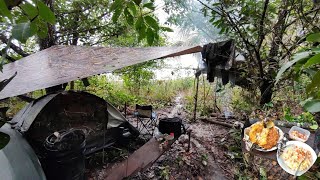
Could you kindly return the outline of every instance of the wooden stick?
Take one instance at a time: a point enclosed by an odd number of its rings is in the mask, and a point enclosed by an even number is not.
[[[230,128],[234,127],[234,124],[225,123],[220,121],[214,120],[213,119],[201,118],[200,120],[209,122],[215,124],[221,125],[226,127],[230,127]]]
[[[194,123],[196,121],[196,117],[197,105],[198,94],[199,84],[199,76],[196,76],[196,82],[197,80],[196,85],[196,93],[194,99],[195,97],[194,108],[194,119],[193,117]]]

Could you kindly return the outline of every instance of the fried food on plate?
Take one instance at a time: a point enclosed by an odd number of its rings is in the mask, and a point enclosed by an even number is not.
[[[252,143],[256,143],[257,141],[257,137],[262,131],[264,127],[262,122],[257,122],[259,123],[256,123],[252,125],[250,130],[249,133],[249,138]]]
[[[267,122],[265,127],[263,122],[257,122],[251,126],[251,128],[249,132],[249,138],[251,142],[257,144],[261,147],[265,149],[270,149],[276,145],[279,138],[279,134],[277,129],[275,127],[273,122]]]
[[[270,128],[266,138],[266,143],[262,145],[259,144],[259,146],[260,146],[265,149],[270,149],[276,145],[278,141],[279,137],[279,135],[278,131],[275,127],[271,127],[273,128]]]

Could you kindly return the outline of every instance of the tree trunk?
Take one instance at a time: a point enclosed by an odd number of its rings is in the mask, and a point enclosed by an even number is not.
[[[267,73],[264,76],[261,81],[260,90],[261,94],[260,105],[264,105],[266,103],[270,102],[272,98],[274,82],[274,74],[276,74],[279,68],[279,62],[280,58],[278,56],[279,51],[281,42],[282,42],[284,32],[286,28],[286,21],[288,14],[288,5],[289,1],[287,0],[282,0],[281,8],[280,9],[278,13],[278,17],[277,22],[274,26],[273,28],[274,32],[268,58],[269,66]]]
[[[55,26],[48,23],[47,22],[48,30],[48,34],[46,38],[40,39],[39,38],[39,42],[40,50],[43,50],[48,48],[54,45],[56,45],[55,28]],[[66,83],[64,84],[62,84],[47,88],[46,89],[46,93],[55,93],[53,92],[64,90],[67,85]],[[53,5],[53,0],[43,0],[44,3],[50,8],[52,12],[54,12]]]
[[[260,88],[259,88],[261,93],[260,104],[262,106],[267,103],[271,101],[273,92],[273,88],[274,84],[271,80],[265,79],[264,79],[261,84]]]

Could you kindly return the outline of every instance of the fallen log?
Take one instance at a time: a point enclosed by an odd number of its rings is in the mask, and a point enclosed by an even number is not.
[[[283,127],[290,128],[293,126],[297,126],[302,128],[311,130],[310,126],[312,126],[312,124],[308,123],[303,123],[291,122],[285,121],[275,120],[274,123],[277,126]],[[250,119],[250,124],[253,124],[261,120],[257,119]]]
[[[221,125],[227,127],[231,128],[236,127],[238,127],[241,126],[235,123],[230,124],[230,123],[223,122],[212,119],[204,118],[200,118],[198,119],[204,121],[209,122],[215,124]]]

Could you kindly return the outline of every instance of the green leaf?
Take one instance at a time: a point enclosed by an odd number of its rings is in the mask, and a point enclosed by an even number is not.
[[[112,15],[112,20],[113,22],[117,22],[121,14],[123,9],[121,8],[117,8],[114,12],[113,17]]]
[[[208,16],[207,12],[207,8],[203,8],[202,11],[204,15],[204,17],[207,17]]]
[[[12,20],[12,16],[9,10],[8,9],[6,4],[4,0],[0,0],[0,14],[2,14],[2,15],[7,17],[11,20]]]
[[[311,100],[307,102],[304,104],[304,108],[309,112],[313,113],[315,112],[319,112],[320,110],[320,100],[318,99],[313,99],[315,100]]]
[[[130,1],[127,6],[129,11],[132,15],[132,16],[136,16],[137,15],[137,11],[136,6],[132,1]]]
[[[155,10],[155,8],[153,4],[154,3],[147,3],[142,6],[151,10]]]
[[[109,9],[110,11],[111,12],[115,10],[123,7],[123,0],[115,0],[111,5]]]
[[[12,29],[12,34],[13,38],[14,38],[19,41],[23,43],[25,43],[28,38],[32,36],[36,33],[36,28],[35,30],[34,26],[30,26],[30,22],[25,22],[27,23],[22,23],[14,25]]]
[[[313,130],[317,130],[319,126],[316,124],[313,125],[309,127],[309,128]]]
[[[142,24],[139,30],[138,29],[139,35],[138,40],[139,42],[146,37],[146,28],[145,24]]]
[[[46,23],[42,20],[40,19],[42,18],[39,17],[35,18],[35,20],[31,22],[31,27],[35,28],[37,30],[36,32],[38,36],[42,39],[48,36],[48,27]]]
[[[56,19],[54,13],[51,11],[49,7],[42,2],[43,1],[38,0],[37,3],[38,8],[39,12],[39,16],[45,21],[53,25],[54,23],[55,25]]]
[[[26,16],[20,16],[16,17],[15,23],[17,24],[21,23],[30,22],[29,18]]]
[[[162,27],[160,28],[162,31],[173,32],[174,32],[171,28],[167,27]]]
[[[139,6],[142,1],[143,0],[132,0]]]
[[[210,6],[217,6],[221,4],[222,3],[214,3]]]
[[[127,7],[124,11],[125,17],[128,24],[132,26],[134,25],[134,18],[129,12]]]
[[[315,34],[311,34],[307,36],[306,40],[309,42],[320,42],[320,33],[313,33]]]
[[[266,168],[260,167],[259,171],[260,175],[260,178],[259,179],[263,180],[267,180],[267,173],[265,169]]]
[[[158,23],[157,22],[153,17],[149,16],[145,16],[144,18],[147,24],[155,30],[158,31],[159,27]]]
[[[19,6],[23,9],[23,10],[25,14],[27,14],[30,19],[32,19],[36,16],[38,15],[38,11],[36,7],[29,3],[25,1],[24,3]]]
[[[154,40],[154,33],[152,29],[150,28],[148,28],[147,31],[147,41],[150,46],[153,44]]]
[[[160,36],[159,35],[156,31],[154,35],[154,40],[157,41],[159,41]]]
[[[142,26],[142,25],[144,22],[144,20],[142,16],[139,16],[136,22],[135,23],[135,28],[138,32],[139,30]]]
[[[312,57],[304,64],[303,68],[307,68],[313,65],[318,64],[320,63],[320,53],[318,54],[317,54]]]
[[[309,94],[315,89],[319,87],[320,85],[320,71],[319,71],[312,77],[312,81],[311,83],[307,85],[306,89],[306,93]]]
[[[281,77],[284,72],[293,65],[297,62],[308,57],[309,57],[310,53],[311,52],[306,51],[304,52],[298,53],[293,56],[293,60],[286,63],[282,66],[277,74],[276,79],[276,84],[277,84]]]

